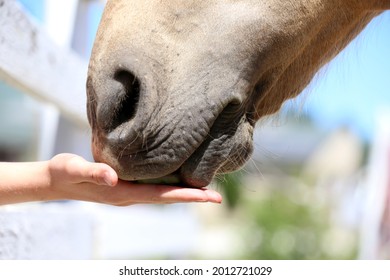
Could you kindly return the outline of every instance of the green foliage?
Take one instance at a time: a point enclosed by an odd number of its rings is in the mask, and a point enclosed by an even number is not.
[[[218,180],[224,194],[225,202],[230,212],[234,211],[239,220],[240,224],[244,225],[240,231],[244,245],[244,249],[237,258],[244,259],[295,259],[299,260],[310,259],[355,259],[357,252],[357,237],[355,232],[335,229],[331,222],[331,203],[327,197],[319,197],[318,190],[301,183],[297,180],[289,180],[278,178],[269,184],[260,181],[259,186],[255,192],[247,193],[242,172],[228,174]],[[234,223],[233,217],[230,222]]]
[[[217,183],[224,195],[224,199],[226,200],[226,204],[229,209],[233,209],[238,205],[241,198],[242,191],[240,190],[241,184],[242,173],[239,171],[236,172],[220,175],[221,176],[216,179]]]
[[[326,227],[326,218],[319,210],[315,215],[310,208],[305,205],[300,205],[294,202],[281,190],[274,190],[269,198],[261,202],[248,204],[248,210],[251,215],[260,234],[261,242],[254,242],[255,246],[248,244],[245,258],[254,259],[319,259],[325,257],[318,248],[321,248],[321,233]]]

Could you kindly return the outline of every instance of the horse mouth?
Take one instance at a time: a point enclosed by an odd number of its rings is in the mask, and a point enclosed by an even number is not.
[[[162,185],[179,186],[186,187],[191,187],[185,184],[181,178],[180,174],[177,172],[171,174],[156,178],[145,179],[133,181],[134,182],[139,184],[143,184]]]

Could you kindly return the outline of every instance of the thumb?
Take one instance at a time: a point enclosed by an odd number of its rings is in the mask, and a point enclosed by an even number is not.
[[[79,156],[73,156],[68,163],[69,168],[73,171],[68,172],[74,176],[73,181],[82,182],[87,182],[95,184],[102,185],[115,186],[118,181],[118,176],[114,169],[108,165],[104,163],[98,163],[90,162]]]
[[[86,166],[85,167],[83,175],[84,179],[83,181],[86,182],[94,183],[99,185],[103,185],[114,186],[116,185],[118,181],[118,177],[116,172],[109,166],[107,164],[101,163],[95,163],[87,162]]]

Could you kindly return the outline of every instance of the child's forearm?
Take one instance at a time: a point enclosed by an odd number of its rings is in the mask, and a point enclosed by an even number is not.
[[[33,201],[44,201],[52,199],[50,196],[50,179],[48,167],[48,162],[45,161],[41,162],[19,163],[0,163],[0,205],[24,202]]]

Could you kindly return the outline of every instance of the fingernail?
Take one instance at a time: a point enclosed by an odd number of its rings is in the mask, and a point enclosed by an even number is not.
[[[217,204],[221,204],[222,202],[222,196],[220,194],[216,194],[212,196],[213,201],[212,202]]]
[[[107,172],[105,172],[104,175],[104,182],[109,186],[114,186],[114,185],[110,177],[110,174]]]

